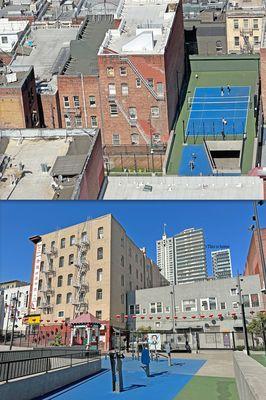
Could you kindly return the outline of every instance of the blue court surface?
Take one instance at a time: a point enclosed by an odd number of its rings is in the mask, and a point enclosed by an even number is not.
[[[204,145],[184,145],[182,151],[182,155],[181,160],[179,166],[178,175],[183,176],[197,176],[202,175],[204,176],[213,175],[213,173]]]
[[[230,87],[230,92],[225,85],[222,92],[221,87],[196,87],[193,98],[188,98],[188,105],[190,112],[188,123],[186,129],[186,136],[193,136],[226,135],[243,135],[246,130],[246,125],[248,110],[250,102],[250,87],[234,86]]]
[[[93,399],[110,400],[114,399],[129,400],[139,399],[156,400],[173,400],[185,385],[192,379],[194,374],[200,369],[205,362],[204,360],[173,359],[173,366],[169,368],[167,360],[163,359],[151,362],[150,367],[151,377],[146,377],[145,372],[142,370],[140,361],[128,359],[123,359],[123,371],[124,391],[120,393],[113,393],[111,389],[111,383],[110,360],[102,360],[103,371],[96,375],[43,398],[48,399],[63,399],[67,400],[80,399]]]

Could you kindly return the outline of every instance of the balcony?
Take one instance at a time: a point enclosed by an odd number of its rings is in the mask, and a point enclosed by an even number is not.
[[[44,310],[52,310],[54,306],[53,305],[53,304],[45,302],[42,302],[40,306],[38,307]]]
[[[42,292],[48,295],[52,295],[53,297],[54,293],[54,289],[53,289],[50,287],[45,286],[39,290],[41,291],[39,292]]]
[[[43,272],[45,275],[55,275],[56,272],[54,268],[53,267],[48,265]]]
[[[85,260],[81,259],[77,259],[74,261],[74,265],[79,269],[85,272],[86,271],[89,269],[89,263]]]
[[[85,300],[85,299],[74,298],[72,301],[72,305],[77,306],[88,307],[88,303]]]
[[[79,280],[77,280],[73,282],[73,287],[77,288],[83,291],[88,291],[89,287],[89,285],[87,283],[78,281]]]

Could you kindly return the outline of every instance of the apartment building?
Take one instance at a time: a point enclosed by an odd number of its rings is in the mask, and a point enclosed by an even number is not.
[[[157,263],[166,279],[168,279],[171,284],[176,284],[189,283],[207,278],[207,269],[205,245],[203,230],[191,228],[183,231],[173,237],[167,238],[165,232],[164,233],[162,239],[156,242],[157,250]]]
[[[12,331],[13,321],[14,323],[14,331],[21,331],[27,329],[23,323],[23,317],[27,315],[28,309],[28,304],[30,288],[29,284],[24,286],[24,285],[20,286],[7,288],[3,290],[4,302],[4,318],[2,322],[4,324],[0,328],[1,329]]]
[[[159,269],[146,255],[145,249],[140,249],[128,236],[125,230],[112,215],[108,214],[79,224],[42,235],[38,235],[30,238],[34,245],[34,251],[31,283],[30,306],[30,313],[40,314],[44,324],[70,320],[80,314],[89,312],[101,321],[107,321],[109,325],[124,326],[124,318],[117,322],[116,315],[126,315],[126,294],[130,291],[148,287],[157,287],[169,283],[161,275]]]
[[[226,14],[226,22],[227,44],[228,53],[234,53],[238,54],[247,53],[254,53],[259,52],[263,30],[263,22],[265,14],[265,5],[263,0],[240,0],[238,1],[232,1],[228,2]]]
[[[223,250],[213,251],[211,252],[213,275],[215,279],[219,279],[228,278],[232,277],[232,269],[231,256],[230,249],[221,249]]]
[[[137,329],[141,327],[150,327],[150,329],[157,331],[170,331],[174,328],[174,332],[189,332],[193,331],[204,332],[226,332],[242,330],[242,320],[237,277],[228,279],[208,280],[181,285],[153,289],[137,290],[128,294],[128,311],[130,324],[132,329]],[[247,321],[250,321],[257,312],[264,309],[264,306],[260,289],[260,281],[258,275],[241,277],[242,299],[245,308]],[[133,314],[136,318],[130,318]]]

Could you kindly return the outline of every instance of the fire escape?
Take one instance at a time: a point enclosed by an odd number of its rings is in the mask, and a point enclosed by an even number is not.
[[[90,243],[86,235],[77,240],[75,245],[77,248],[77,257],[74,263],[77,270],[76,277],[73,283],[73,286],[76,290],[75,296],[72,302],[74,306],[74,312],[75,316],[77,316],[88,311],[88,303],[85,298],[89,288],[88,284],[86,282],[86,274],[89,269],[89,264],[87,261],[87,253],[90,247]]]
[[[43,286],[40,290],[43,294],[43,300],[41,304],[41,308],[43,309],[44,313],[50,314],[52,312],[53,308],[53,304],[51,301],[51,297],[55,296],[54,295],[54,289],[52,289],[51,279],[56,273],[54,267],[54,259],[58,254],[56,247],[52,245],[50,251],[45,251],[46,259],[47,261],[45,266],[45,270],[43,271],[45,278],[45,282]]]
[[[247,54],[252,54],[254,49],[254,48],[250,41],[250,37],[254,36],[253,35],[253,29],[249,28],[243,28],[240,30],[240,34],[243,38],[243,46],[241,46],[241,52]]]

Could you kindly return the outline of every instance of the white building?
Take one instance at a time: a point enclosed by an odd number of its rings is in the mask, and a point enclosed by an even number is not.
[[[215,279],[231,278],[232,276],[232,269],[231,258],[230,249],[224,249],[220,250],[211,252],[212,261],[213,273]]]
[[[25,330],[26,325],[22,325],[23,317],[27,315],[28,311],[28,301],[29,297],[30,285],[25,285],[27,286],[23,286],[12,288],[4,289],[4,304],[5,312],[3,324],[3,329],[11,331],[14,318],[15,318],[15,330],[18,331]],[[17,307],[15,306],[17,302]]]
[[[13,50],[21,38],[23,37],[29,26],[29,22],[21,20],[22,21],[11,21],[10,22],[8,18],[3,18],[1,19],[0,28],[0,52],[3,51],[9,53]]]
[[[196,281],[207,279],[207,269],[205,245],[203,230],[191,228],[183,231],[171,238],[167,238],[165,231],[162,237],[162,239],[156,242],[157,248],[157,263],[163,275],[172,284],[190,283]]]

